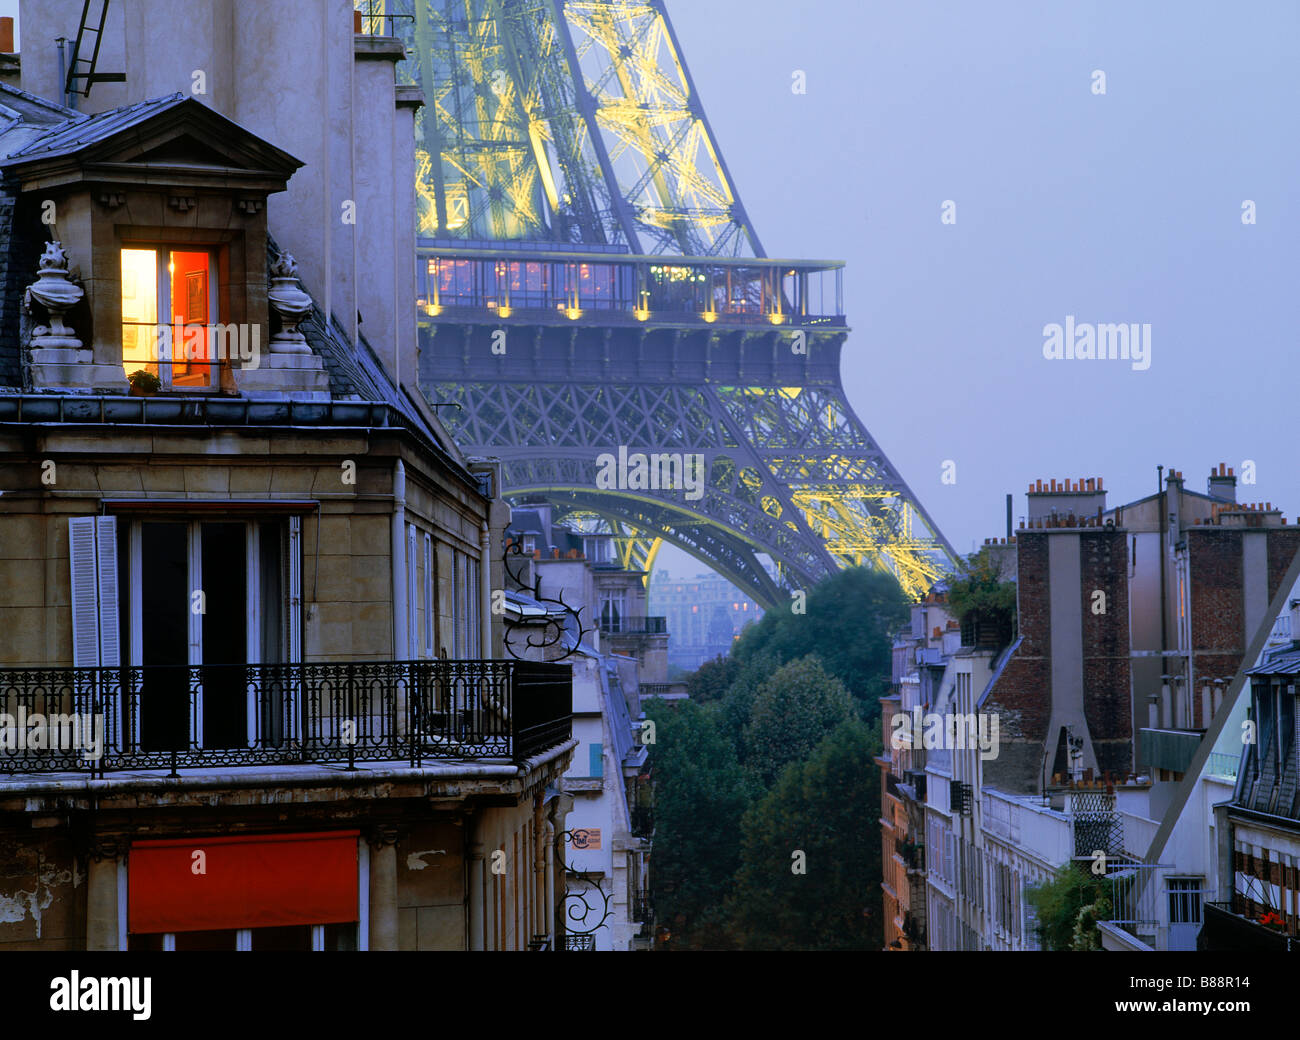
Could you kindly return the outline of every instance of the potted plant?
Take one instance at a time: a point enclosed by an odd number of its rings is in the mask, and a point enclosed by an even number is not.
[[[128,379],[130,386],[130,394],[137,397],[152,396],[161,389],[161,382],[157,375],[142,369],[129,374]]]
[[[1286,927],[1286,923],[1284,918],[1276,912],[1268,912],[1260,917],[1259,923],[1265,926],[1278,931],[1284,931]]]

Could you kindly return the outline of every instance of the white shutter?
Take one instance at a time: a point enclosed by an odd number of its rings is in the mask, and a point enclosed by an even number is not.
[[[97,530],[98,578],[101,661],[103,666],[117,667],[121,664],[116,533],[116,517],[98,517]]]
[[[69,538],[73,643],[73,667],[96,667],[100,664],[99,653],[97,570],[96,563],[96,517],[82,517],[69,519]]]
[[[83,517],[69,519],[69,535],[74,667],[116,666],[120,664],[120,651],[116,539],[116,519],[112,517]]]

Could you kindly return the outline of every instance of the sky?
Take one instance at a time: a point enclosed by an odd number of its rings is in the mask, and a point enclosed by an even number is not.
[[[668,11],[717,140],[768,256],[844,260],[848,337],[841,372],[850,404],[959,553],[1005,532],[1005,494],[1012,491],[1017,524],[1030,480],[1100,475],[1113,506],[1154,492],[1158,464],[1184,471],[1190,490],[1203,491],[1212,464],[1254,462],[1256,485],[1238,487],[1239,501],[1272,501],[1293,524],[1300,506],[1295,427],[1300,316],[1300,120],[1295,72],[1300,35],[1300,3],[964,2],[832,0],[668,0]],[[1150,324],[1150,368],[1137,371],[1131,361],[1044,358],[1044,326],[1074,322]],[[674,549],[659,558],[674,572],[701,570]],[[947,200],[955,203],[955,224],[940,220]],[[1254,202],[1255,224],[1242,223],[1245,201]],[[794,93],[796,70],[804,73],[806,93]],[[948,460],[956,482],[942,482]]]

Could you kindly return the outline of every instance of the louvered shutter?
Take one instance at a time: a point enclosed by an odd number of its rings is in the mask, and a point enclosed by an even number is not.
[[[97,518],[97,550],[101,665],[109,667],[118,667],[121,663],[120,645],[116,527],[116,518],[110,516]]]
[[[97,667],[99,663],[98,583],[96,561],[96,517],[69,519],[69,536],[74,667]]]
[[[69,519],[69,541],[74,667],[116,666],[120,664],[120,643],[118,619],[118,594],[116,544],[116,520],[112,517],[83,517]]]

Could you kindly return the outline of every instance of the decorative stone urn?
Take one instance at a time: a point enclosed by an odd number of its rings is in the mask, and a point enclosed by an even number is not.
[[[65,315],[83,300],[86,292],[69,278],[69,259],[60,241],[48,242],[38,264],[38,279],[24,292],[23,307],[28,314],[34,314],[37,305],[48,313],[48,325],[36,325],[32,331],[29,372],[33,387],[82,391],[106,390],[123,391],[127,385],[121,363],[111,364],[95,361],[93,347],[84,343],[64,321]]]
[[[311,297],[301,289],[297,280],[297,270],[296,263],[291,255],[281,252],[271,265],[271,286],[268,292],[268,304],[281,319],[282,329],[271,337],[268,346],[269,352],[273,354],[311,354],[310,349],[303,334],[298,329],[298,325],[312,315],[313,303]]]
[[[32,348],[41,350],[54,349],[80,351],[84,345],[63,322],[63,315],[84,298],[84,290],[69,280],[69,262],[61,241],[48,242],[39,262],[38,280],[28,287],[24,304],[30,313],[32,299],[42,305],[49,312],[50,326],[39,325],[33,329]]]
[[[322,358],[314,354],[298,326],[312,314],[313,300],[298,284],[296,263],[289,253],[280,253],[271,264],[271,285],[267,292],[269,306],[281,320],[281,330],[270,338],[266,352],[256,365],[236,369],[234,374],[239,393],[251,399],[285,399],[324,402],[330,401],[329,382]]]

